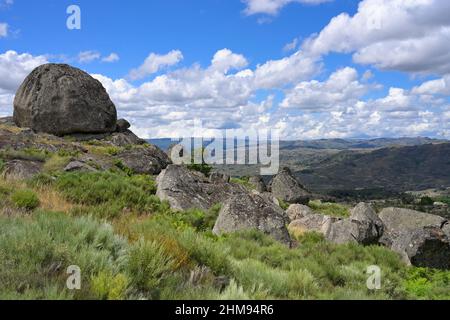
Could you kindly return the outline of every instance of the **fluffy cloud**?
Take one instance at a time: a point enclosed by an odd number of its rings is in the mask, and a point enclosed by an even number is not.
[[[19,54],[14,51],[8,51],[0,55],[0,116],[11,115],[13,102],[15,92],[28,74],[39,65],[47,63],[45,56],[37,56],[35,57],[29,54]]]
[[[134,69],[130,72],[129,76],[132,80],[136,80],[144,78],[149,75],[153,74],[159,71],[163,68],[175,65],[179,63],[183,58],[181,51],[177,50],[173,50],[165,55],[161,55],[152,53],[147,57],[142,65],[136,69]]]
[[[78,54],[78,62],[83,64],[86,63],[90,63],[101,58],[101,54],[99,52],[93,51],[83,51]]]
[[[449,75],[439,79],[428,81],[419,86],[414,88],[413,92],[417,94],[430,95],[437,95],[435,94],[444,95],[450,95],[450,75]]]
[[[8,24],[6,23],[0,23],[0,38],[5,37],[7,37],[8,33]]]
[[[301,82],[286,93],[286,97],[280,105],[283,108],[296,108],[304,111],[315,112],[321,112],[329,110],[337,111],[340,108],[345,108],[349,105],[356,103],[368,90],[370,86],[359,82],[357,70],[348,67],[339,70],[332,74],[325,82],[321,82],[314,80]]]
[[[17,89],[26,76],[35,68],[40,65],[47,63],[47,59],[43,56],[37,56],[35,57],[31,55],[26,53],[20,54],[14,51],[8,51],[0,55],[0,92],[14,93]]]
[[[334,1],[332,0],[241,0],[246,4],[246,8],[244,11],[247,15],[262,14],[276,15],[283,7],[291,3],[300,3],[312,5]]]
[[[111,54],[107,56],[102,58],[102,61],[107,63],[111,63],[119,61],[120,59],[119,55],[115,53],[111,53]]]
[[[447,93],[446,78],[426,82],[410,90],[399,88],[390,88],[386,96],[376,99],[364,99],[366,91],[377,87],[367,81],[372,77],[367,72],[360,76],[353,68],[343,68],[334,72],[324,81],[310,80],[320,65],[313,59],[309,60],[301,51],[283,59],[269,61],[250,69],[244,56],[226,49],[216,52],[208,67],[203,68],[196,64],[163,74],[137,86],[124,79],[112,79],[103,75],[92,75],[102,83],[118,108],[119,116],[129,119],[135,132],[143,138],[156,137],[176,137],[189,133],[194,124],[194,119],[202,119],[206,133],[219,128],[242,128],[249,129],[274,128],[279,129],[283,139],[296,139],[399,136],[433,136],[450,138],[450,103],[440,95]],[[46,58],[9,51],[0,55],[0,116],[12,114],[12,104],[15,91],[25,76],[35,67],[47,62]],[[298,73],[298,66],[303,59],[310,61],[309,72]],[[283,88],[276,92],[284,93],[281,103],[272,93],[272,88]]]
[[[330,22],[318,35],[314,35],[303,44],[303,48],[311,54],[322,55],[330,52],[353,53],[354,62],[364,64],[370,64],[384,70],[397,70],[415,73],[435,73],[444,74],[450,71],[450,21],[448,14],[450,10],[450,2],[438,0],[416,0],[412,1],[400,0],[364,0],[359,5],[358,11],[353,17],[345,13],[333,18]]]

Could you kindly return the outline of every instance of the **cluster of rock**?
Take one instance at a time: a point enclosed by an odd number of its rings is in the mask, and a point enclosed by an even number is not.
[[[131,124],[124,119],[117,120],[117,110],[100,82],[81,70],[66,65],[48,64],[37,68],[27,77],[17,92],[14,103],[14,117],[0,119],[0,125],[16,125],[22,129],[16,132],[0,127],[0,150],[8,149],[17,150],[32,148],[54,152],[61,150],[81,153],[67,164],[65,171],[88,171],[105,170],[118,162],[136,173],[158,175],[157,180],[157,197],[168,201],[174,210],[202,209],[207,210],[218,203],[222,206],[212,232],[220,234],[250,229],[260,230],[287,245],[291,245],[290,233],[297,234],[314,231],[323,234],[326,239],[338,244],[355,243],[366,245],[382,244],[401,254],[407,263],[419,266],[450,269],[450,222],[441,217],[405,209],[387,208],[377,214],[369,204],[361,203],[352,209],[349,218],[343,219],[317,214],[306,205],[313,198],[318,198],[300,183],[288,168],[282,168],[267,186],[262,177],[251,177],[248,182],[254,189],[250,190],[239,184],[231,183],[229,176],[217,173],[208,176],[183,166],[172,165],[168,155],[158,148],[140,139],[129,130]],[[43,163],[36,159],[12,158],[6,163],[3,173],[6,177],[28,178],[42,171]],[[90,153],[80,141],[99,140],[104,145],[119,147],[134,146],[130,148],[118,148],[118,152],[107,158]],[[281,210],[280,201],[291,204],[287,211]],[[60,136],[70,135],[76,142],[69,142]]]
[[[8,150],[12,158],[7,161],[3,173],[8,178],[26,179],[40,172],[43,166],[42,161],[21,156],[15,158],[13,154],[25,150],[38,150],[54,153],[61,151],[71,154],[77,153],[81,156],[74,157],[66,167],[64,171],[86,171],[105,170],[111,168],[114,164],[119,162],[134,172],[140,174],[158,174],[171,163],[170,158],[160,149],[139,138],[130,129],[130,123],[124,119],[117,119],[117,113],[116,108],[101,83],[83,71],[64,64],[46,64],[37,68],[28,75],[16,93],[14,104],[14,116],[0,119],[0,124],[9,127],[14,127],[18,129],[10,130],[0,127],[0,150]],[[81,142],[97,140],[102,146],[117,147],[118,152],[107,157],[101,155],[89,153]]]
[[[340,219],[314,213],[310,208],[300,205],[291,205],[287,211],[288,215],[291,220],[289,228],[292,233],[300,233],[313,231],[323,234],[327,240],[338,244],[351,243],[356,243],[364,245],[381,244],[399,253],[406,263],[422,267],[428,267],[444,269],[450,269],[450,222],[441,217],[412,210],[397,208],[389,208],[383,209],[378,216],[373,208],[365,203],[361,203],[352,209],[350,217],[346,219]]]

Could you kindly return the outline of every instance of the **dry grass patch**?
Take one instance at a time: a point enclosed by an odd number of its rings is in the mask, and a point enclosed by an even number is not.
[[[45,210],[48,211],[64,212],[66,213],[73,209],[74,205],[66,200],[56,191],[46,187],[43,187],[36,190],[40,201],[40,207]]]

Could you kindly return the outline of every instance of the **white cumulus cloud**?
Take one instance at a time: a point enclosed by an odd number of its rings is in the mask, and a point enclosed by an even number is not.
[[[130,72],[129,76],[132,80],[136,80],[144,78],[147,76],[155,73],[166,67],[172,66],[178,64],[183,58],[181,51],[177,50],[173,50],[168,53],[164,55],[157,54],[152,52],[145,60],[143,64],[139,68],[134,69]]]

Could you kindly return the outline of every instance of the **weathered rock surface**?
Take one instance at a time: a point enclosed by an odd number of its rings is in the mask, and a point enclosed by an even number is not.
[[[366,245],[374,244],[378,241],[379,236],[374,227],[371,223],[364,221],[354,221],[350,219],[345,219],[334,222],[330,225],[326,232],[326,239],[334,243],[340,244],[351,243],[356,243]]]
[[[237,194],[241,195],[249,192],[241,185],[225,182],[216,181],[212,184],[207,176],[199,172],[190,170],[184,166],[170,165],[157,177],[157,196],[163,200],[167,200],[173,209],[180,210],[186,210],[195,208],[207,210],[216,204],[221,203]]]
[[[289,168],[283,168],[273,179],[271,183],[271,190],[274,196],[281,200],[290,203],[308,204],[311,196],[310,192],[306,190],[304,186],[301,185],[293,175]]]
[[[405,232],[399,233],[392,239],[390,248],[400,254],[405,262],[408,264],[420,267],[426,267],[440,269],[450,269],[450,241],[448,236],[440,228],[434,227],[422,227],[424,228],[419,228],[409,233]]]
[[[286,212],[291,222],[302,218],[308,215],[314,214],[314,211],[309,207],[304,205],[298,204],[294,204],[290,205]]]
[[[380,217],[384,224],[385,230],[384,234],[380,241],[384,245],[399,253],[403,258],[406,263],[421,267],[426,267],[444,269],[450,269],[450,240],[446,226],[448,222],[442,217],[412,210],[397,208],[386,208],[380,213]]]
[[[7,162],[3,171],[3,175],[5,179],[10,180],[15,180],[30,179],[35,175],[41,172],[43,165],[41,162],[34,161],[18,160],[12,160]]]
[[[316,232],[325,235],[327,234],[330,224],[331,224],[338,220],[338,219],[324,215],[318,214],[309,214],[299,219],[292,221],[289,226],[289,230],[295,234],[299,235],[308,232]]]
[[[114,133],[106,138],[105,140],[110,142],[112,145],[120,147],[124,147],[132,145],[141,145],[146,143],[146,141],[138,137],[132,132],[130,130],[126,130],[118,133]]]
[[[37,132],[43,132],[58,135],[64,135],[74,133],[99,133],[114,132],[116,129],[117,115],[115,107],[101,83],[83,71],[64,64],[45,64],[32,71],[23,82],[16,94],[14,102],[14,121],[20,127],[30,128]]]
[[[249,183],[254,186],[254,189],[259,192],[262,193],[267,191],[267,188],[265,183],[262,177],[260,176],[253,176],[249,178]]]
[[[72,172],[76,171],[87,172],[92,172],[96,171],[96,169],[85,163],[80,161],[71,161],[64,169],[65,172]]]
[[[379,216],[383,223],[387,233],[398,232],[405,232],[412,231],[419,228],[431,226],[441,228],[444,224],[446,220],[442,217],[417,211],[407,209],[399,208],[385,208],[380,212]]]
[[[116,124],[116,131],[119,132],[124,132],[128,130],[131,126],[131,124],[125,119],[119,119]]]
[[[246,193],[233,196],[224,202],[218,218],[214,227],[213,232],[218,235],[227,233],[231,233],[239,231],[255,229],[265,233],[271,236],[275,239],[283,243],[290,245],[291,240],[285,224],[286,219],[285,214],[282,209],[264,199],[260,196],[255,194],[247,194]]]
[[[171,162],[167,154],[157,147],[149,144],[144,146],[123,151],[119,153],[116,157],[118,160],[122,161],[124,165],[131,169],[136,173],[141,174],[151,174],[153,175],[158,174],[170,164]]]

